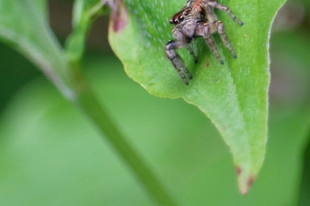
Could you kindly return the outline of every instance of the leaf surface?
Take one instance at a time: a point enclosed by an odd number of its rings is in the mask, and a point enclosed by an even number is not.
[[[172,39],[172,27],[169,23],[170,17],[182,9],[186,2],[174,0],[168,1],[154,1],[150,0],[140,1],[130,1],[119,2],[118,7],[111,16],[111,22],[109,32],[109,39],[113,49],[122,62],[128,75],[153,95],[166,98],[182,98],[189,103],[195,105],[210,118],[231,150],[238,175],[238,182],[241,193],[246,194],[255,180],[264,160],[267,135],[268,105],[268,91],[270,79],[269,68],[269,40],[271,25],[278,10],[284,4],[285,0],[246,0],[242,2],[225,0],[218,2],[230,7],[234,14],[245,24],[242,28],[232,20],[226,12],[217,11],[219,18],[225,25],[227,35],[237,54],[239,59],[234,59],[230,52],[225,48],[218,35],[214,35],[220,53],[226,64],[221,65],[202,39],[197,40],[199,62],[195,65],[191,56],[184,50],[178,51],[190,71],[194,77],[187,87],[182,81],[172,65],[165,55],[164,47],[167,42]]]
[[[35,64],[38,68],[42,70],[49,79],[62,91],[64,95],[71,99],[75,96],[74,92],[72,88],[68,67],[68,63],[65,54],[58,43],[48,24],[46,10],[46,1],[42,0],[26,0],[20,1],[2,0],[0,3],[0,39],[8,43]]]

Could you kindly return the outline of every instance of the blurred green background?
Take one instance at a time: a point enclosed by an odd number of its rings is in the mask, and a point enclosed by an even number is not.
[[[271,74],[269,132],[266,160],[257,180],[249,194],[245,197],[238,193],[235,170],[229,150],[212,124],[198,109],[179,99],[175,100],[162,99],[151,96],[140,86],[127,77],[120,62],[113,54],[107,42],[107,33],[108,17],[100,18],[95,24],[88,38],[88,51],[85,58],[84,66],[90,83],[130,141],[142,156],[156,172],[169,191],[181,205],[221,205],[225,206],[260,205],[269,206],[310,205],[310,148],[309,144],[310,106],[310,2],[306,0],[301,1],[291,0],[281,10],[275,22],[271,38]],[[155,205],[127,168],[96,130],[79,111],[62,97],[59,93],[33,65],[23,57],[4,44],[0,44],[0,57],[1,61],[0,82],[0,205],[10,206],[21,205],[106,205],[110,206],[137,205]],[[61,43],[70,32],[72,1],[51,0],[49,4],[50,12],[50,23]]]

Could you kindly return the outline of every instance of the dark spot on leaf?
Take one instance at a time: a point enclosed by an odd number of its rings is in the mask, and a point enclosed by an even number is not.
[[[237,168],[236,166],[236,171],[238,176],[240,176],[242,172],[242,170],[240,166],[238,166]]]
[[[254,183],[256,179],[256,175],[251,175],[249,179],[248,179],[246,183],[246,187],[240,192],[244,195],[247,195],[250,189]]]
[[[248,179],[247,184],[248,188],[252,188],[251,187],[255,181],[256,180],[256,176],[253,176],[253,175]]]
[[[113,29],[114,32],[119,32],[123,30],[126,26],[128,22],[128,12],[123,0],[116,0],[114,1],[108,1],[107,3],[112,9],[112,13],[110,19],[110,25]]]

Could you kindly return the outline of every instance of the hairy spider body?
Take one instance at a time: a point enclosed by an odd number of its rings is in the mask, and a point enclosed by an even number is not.
[[[188,0],[184,8],[179,12],[174,15],[170,21],[170,23],[174,25],[172,32],[175,39],[168,42],[165,48],[166,54],[168,58],[172,63],[178,72],[180,76],[183,80],[185,84],[189,84],[187,78],[191,80],[192,76],[187,69],[181,57],[177,54],[176,50],[182,48],[187,48],[193,57],[196,63],[198,61],[197,56],[192,48],[191,48],[190,44],[195,38],[203,37],[208,45],[211,51],[214,53],[221,64],[225,64],[221,57],[217,49],[216,44],[212,36],[214,33],[218,32],[224,44],[230,51],[235,58],[237,57],[236,53],[229,42],[227,35],[226,36],[224,25],[218,18],[214,12],[215,8],[222,10],[228,13],[234,21],[240,25],[244,25],[232,12],[229,8],[216,2],[216,0]]]

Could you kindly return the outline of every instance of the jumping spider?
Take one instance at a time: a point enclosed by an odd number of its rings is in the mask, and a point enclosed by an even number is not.
[[[174,15],[170,21],[170,23],[174,25],[174,27],[172,31],[175,39],[168,42],[165,47],[165,51],[167,56],[172,63],[182,79],[187,86],[188,82],[187,78],[192,79],[192,76],[187,69],[181,57],[177,54],[176,50],[183,47],[187,48],[193,57],[196,63],[198,61],[195,53],[193,49],[191,48],[190,43],[197,38],[202,37],[205,39],[210,49],[214,53],[221,64],[225,64],[221,57],[217,49],[216,44],[212,36],[214,33],[218,32],[224,44],[229,50],[236,59],[237,56],[229,41],[225,31],[223,23],[220,21],[214,12],[214,8],[222,10],[228,13],[233,20],[240,25],[244,24],[239,20],[237,18],[228,7],[220,4],[215,1],[217,0],[188,0],[184,8],[179,12]]]

